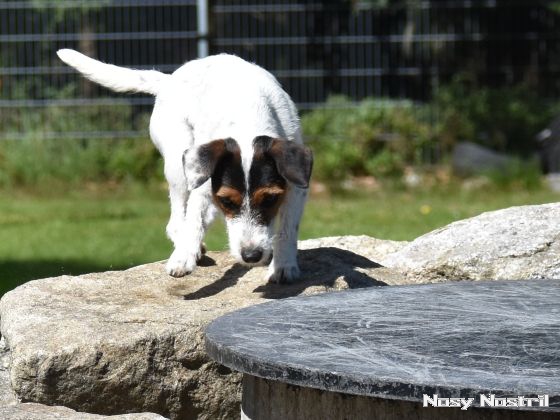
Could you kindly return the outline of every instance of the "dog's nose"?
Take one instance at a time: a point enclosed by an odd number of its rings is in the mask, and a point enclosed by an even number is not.
[[[255,263],[260,261],[263,255],[263,253],[262,249],[258,248],[247,248],[241,250],[241,255],[244,262],[249,263]]]

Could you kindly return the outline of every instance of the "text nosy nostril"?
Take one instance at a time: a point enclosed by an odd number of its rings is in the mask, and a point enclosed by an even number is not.
[[[241,255],[244,261],[249,263],[253,263],[258,262],[260,261],[263,255],[263,253],[262,249],[257,248],[255,249],[245,249],[241,251]]]

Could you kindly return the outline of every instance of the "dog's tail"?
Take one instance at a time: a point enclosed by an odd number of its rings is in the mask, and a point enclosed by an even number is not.
[[[93,59],[71,49],[62,49],[57,51],[57,54],[61,60],[81,73],[88,79],[112,90],[120,92],[142,92],[154,95],[158,93],[162,81],[171,76],[154,70],[135,70],[104,63]]]

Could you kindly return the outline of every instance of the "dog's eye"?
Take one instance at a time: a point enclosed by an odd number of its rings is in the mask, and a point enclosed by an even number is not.
[[[280,196],[281,195],[275,194],[267,194],[263,199],[261,202],[261,207],[268,208],[273,207],[277,203]]]
[[[238,208],[239,206],[229,198],[227,197],[219,197],[219,200],[222,206],[230,210],[234,210]]]

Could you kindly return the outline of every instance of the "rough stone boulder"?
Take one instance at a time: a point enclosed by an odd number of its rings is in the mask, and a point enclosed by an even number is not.
[[[406,282],[425,283],[461,279],[473,280],[496,279],[521,279],[560,278],[560,203],[516,207],[485,213],[472,218],[456,222],[422,236],[413,241],[383,261],[386,265],[405,274]]]
[[[65,407],[55,406],[50,406],[34,403],[19,403],[19,402],[11,387],[9,373],[11,355],[3,337],[0,341],[0,419],[11,420],[49,420],[53,419],[62,420],[100,420],[104,419],[113,420],[165,420],[165,417],[152,413],[136,413],[112,416],[95,415],[76,411]]]
[[[18,400],[11,387],[9,370],[10,364],[10,353],[7,347],[4,339],[2,338],[0,341],[0,407],[5,407],[12,406],[18,404]],[[8,418],[4,417],[0,416],[0,418]]]
[[[366,237],[341,237],[301,242],[299,257],[303,275],[302,281],[292,285],[266,284],[264,267],[248,269],[234,263],[227,253],[209,253],[195,272],[187,277],[176,279],[165,274],[163,262],[136,267],[125,271],[61,277],[31,281],[6,294],[0,303],[1,331],[11,351],[10,375],[12,387],[22,400],[61,406],[84,412],[103,414],[118,414],[136,412],[155,412],[172,418],[191,419],[234,419],[239,417],[240,375],[210,361],[204,352],[203,329],[213,319],[231,311],[271,299],[343,289],[398,283],[399,275],[378,265],[386,255],[401,248],[405,243],[378,240]],[[43,408],[20,405],[3,410],[31,410]]]
[[[49,406],[33,403],[26,403],[13,406],[0,407],[0,418],[7,420],[165,420],[165,418],[159,415],[147,413],[117,415],[113,416],[107,416],[78,412],[65,407],[53,406]]]

